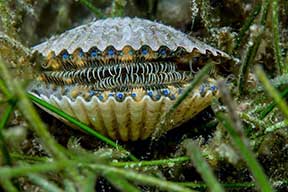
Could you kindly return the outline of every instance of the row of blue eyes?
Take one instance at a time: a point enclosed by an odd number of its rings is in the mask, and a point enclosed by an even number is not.
[[[110,56],[110,57],[115,55],[115,51],[113,49],[109,49],[107,52],[108,56]],[[91,51],[90,54],[91,57],[97,57],[98,53],[96,50],[95,51]],[[63,53],[62,56],[63,59],[66,60],[64,59],[69,59],[70,57],[71,56],[67,53]],[[149,53],[148,49],[142,49],[141,52],[142,55],[147,55]],[[165,49],[162,49],[159,51],[160,55],[165,56],[167,52]],[[85,54],[81,51],[79,54],[79,57],[83,57],[84,55]],[[134,51],[130,50],[129,53],[129,55],[133,55],[134,53]]]
[[[170,92],[170,90],[168,89],[164,89],[160,92],[165,96],[169,96]],[[125,94],[121,92],[117,92],[119,93],[116,93],[116,97],[119,99],[123,99],[125,95]],[[151,98],[153,95],[153,91],[149,90],[151,91],[147,91],[147,96],[148,94]],[[90,94],[90,96],[96,95],[97,92],[91,90],[89,94]],[[137,94],[133,92],[132,94],[131,92],[131,97],[133,97],[133,98],[137,96]],[[107,96],[115,96],[113,95],[115,94],[111,93]],[[179,93],[182,92],[182,89],[179,89]],[[104,97],[101,95],[100,95],[100,96]]]
[[[175,95],[169,94],[171,93],[169,89],[163,89],[161,92],[163,95],[167,97],[168,95],[171,99],[175,99]],[[115,94],[111,93],[107,96],[113,96],[115,95],[117,99],[122,100],[124,99],[125,95],[124,93],[120,92],[119,92]],[[154,97],[154,95],[156,99],[160,99],[161,95],[160,94],[152,95],[154,94],[153,91],[149,90],[148,92],[147,90],[147,95],[151,97]],[[206,90],[207,92],[206,86],[203,85],[199,87],[199,91],[201,95],[205,93]],[[216,92],[217,88],[215,85],[211,85],[210,88],[210,90],[214,92],[215,90]],[[91,90],[89,93],[91,97],[92,96],[96,95],[97,92]],[[131,92],[131,97],[134,98],[138,95],[137,94],[133,92],[132,94]],[[103,95],[99,95],[98,98],[101,100],[103,100]],[[178,91],[179,94],[181,94],[183,90],[180,88]]]

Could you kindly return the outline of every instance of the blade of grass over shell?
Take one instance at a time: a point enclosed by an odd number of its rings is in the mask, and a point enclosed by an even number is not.
[[[273,34],[274,52],[276,64],[278,65],[278,68],[280,72],[280,74],[283,74],[288,72],[288,66],[284,64],[283,58],[281,52],[279,32],[280,31],[279,26],[280,26],[279,23],[279,2],[278,0],[273,0],[272,3],[272,22]]]
[[[121,146],[110,139],[104,136],[96,131],[85,124],[79,121],[66,113],[62,111],[50,104],[38,98],[31,94],[28,94],[28,97],[34,102],[38,104],[52,112],[58,115],[74,125],[78,127],[85,132],[108,144],[109,145],[126,153],[127,153],[131,160],[136,161],[138,161],[139,160],[128,151]]]
[[[219,192],[225,191],[224,190],[221,185],[217,180],[212,170],[209,165],[203,157],[199,148],[196,144],[194,144],[192,140],[186,140],[186,142],[184,142],[184,146],[186,150],[187,155],[189,156],[193,163],[197,171],[205,182],[210,191]]]
[[[247,48],[246,52],[241,62],[240,73],[239,72],[238,83],[238,91],[239,95],[242,95],[243,93],[245,84],[247,80],[249,68],[249,66],[251,66],[254,60],[261,42],[264,29],[261,29],[261,27],[264,27],[266,22],[268,10],[270,4],[270,0],[262,0],[262,3],[260,15],[260,20],[258,24],[258,26],[260,29],[260,30],[257,35],[257,36],[248,41]],[[252,42],[252,43],[250,42],[251,40]]]
[[[274,100],[276,104],[283,113],[286,119],[288,119],[288,110],[287,103],[283,100],[281,96],[278,92],[271,84],[265,74],[261,66],[257,65],[255,68],[255,71],[258,78],[263,85],[266,90],[268,93]]]
[[[92,12],[93,12],[96,17],[104,18],[104,15],[101,10],[100,10],[94,6],[90,0],[79,0],[80,3],[86,7]]]
[[[245,35],[245,34],[249,29],[249,28],[252,24],[256,17],[258,16],[261,9],[261,3],[257,3],[259,4],[256,4],[248,17],[249,18],[246,18],[242,27],[241,28],[237,38],[236,37],[236,42],[235,49],[238,49]]]
[[[235,146],[239,151],[253,175],[257,183],[260,190],[263,191],[273,191],[273,190],[261,166],[256,159],[251,151],[248,146],[246,146],[247,139],[244,133],[241,122],[237,116],[238,116],[235,111],[235,106],[233,101],[229,92],[230,91],[225,88],[225,84],[221,81],[218,85],[221,95],[223,101],[226,106],[228,111],[228,115],[218,110],[216,106],[219,106],[219,104],[216,104],[215,101],[212,103],[212,107],[216,116],[218,120],[228,132]]]
[[[207,75],[211,70],[213,66],[212,62],[208,63],[198,72],[197,73],[191,83],[187,86],[183,92],[175,102],[163,116],[161,117],[159,122],[156,126],[155,132],[154,132],[152,136],[153,138],[157,138],[161,133],[165,132],[166,128],[166,123],[168,123],[168,121],[167,121],[173,113],[178,107],[185,99],[191,92],[195,87],[197,85],[204,80],[207,76]]]
[[[190,93],[195,87],[197,85],[204,80],[207,76],[206,76],[211,70],[213,66],[213,64],[212,63],[208,63],[196,74],[193,80],[180,96],[169,110],[166,114],[167,115],[168,115],[174,112],[178,107]]]

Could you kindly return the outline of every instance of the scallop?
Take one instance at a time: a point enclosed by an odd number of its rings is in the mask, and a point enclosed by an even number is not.
[[[46,62],[42,64],[42,69],[37,79],[31,82],[28,91],[37,97],[53,105],[82,122],[92,127],[97,131],[111,138],[126,141],[144,140],[153,134],[161,116],[166,113],[193,79],[196,71],[190,68],[200,69],[211,59],[218,61],[222,59],[230,59],[229,55],[183,33],[163,24],[144,19],[128,17],[124,18],[109,18],[92,22],[75,28],[53,37],[42,43],[31,48],[46,57]],[[211,99],[219,94],[213,77],[211,77],[195,88],[176,110],[165,130],[175,128],[191,118],[211,104]]]

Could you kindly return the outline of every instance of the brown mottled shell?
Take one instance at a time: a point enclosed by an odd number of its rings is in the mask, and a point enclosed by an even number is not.
[[[80,49],[87,53],[92,47],[97,47],[100,51],[104,51],[107,47],[112,46],[117,50],[121,50],[126,46],[131,46],[134,50],[138,50],[144,45],[148,45],[153,51],[157,51],[160,47],[164,46],[172,50],[177,50],[177,48],[183,48],[189,53],[197,53],[211,55],[215,57],[221,57],[230,58],[227,54],[188,36],[187,35],[168,26],[158,23],[143,19],[135,18],[110,18],[102,20],[98,20],[85,25],[80,26],[65,32],[59,36],[53,37],[31,49],[37,51],[46,56],[52,53],[58,56],[64,49],[71,53],[80,48]],[[149,137],[155,130],[156,125],[159,121],[160,117],[172,106],[175,100],[168,97],[161,97],[157,102],[147,95],[136,99],[129,95],[122,101],[117,101],[114,97],[110,97],[104,101],[95,96],[91,96],[89,100],[80,95],[73,99],[68,95],[59,95],[61,92],[60,88],[50,89],[56,91],[50,92],[44,89],[39,81],[31,85],[30,92],[36,96],[54,105],[65,112],[85,123],[93,127],[98,131],[114,139],[119,139],[123,141],[145,139]],[[178,126],[189,119],[209,105],[213,96],[218,95],[214,79],[209,79],[204,86],[200,85],[192,92],[178,108],[173,116],[167,130]],[[180,95],[179,90],[174,90],[171,87],[171,92],[175,92],[176,98]],[[141,89],[136,93],[143,94]],[[184,89],[188,84],[183,85]]]

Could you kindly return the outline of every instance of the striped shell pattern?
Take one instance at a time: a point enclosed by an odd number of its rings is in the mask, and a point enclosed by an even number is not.
[[[90,126],[99,132],[113,139],[119,139],[123,141],[145,139],[152,135],[161,116],[168,110],[194,77],[191,66],[201,68],[209,59],[216,60],[220,58],[230,58],[227,54],[190,37],[185,34],[170,27],[159,23],[137,18],[109,18],[107,19],[99,20],[74,28],[33,47],[33,51],[37,51],[47,58],[47,62],[43,64],[41,73],[37,79],[32,82],[29,88],[29,92],[53,105]],[[209,105],[213,96],[218,95],[218,91],[213,78],[208,78],[208,80],[197,87],[184,101],[177,109],[167,130],[178,126],[191,118]]]

